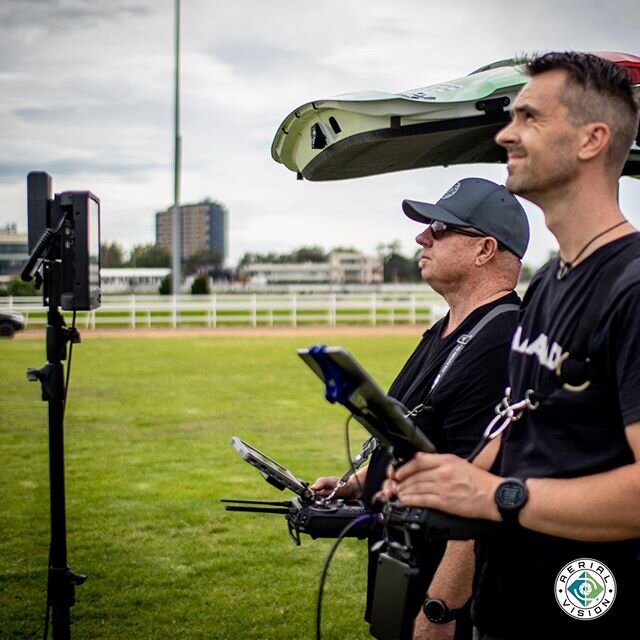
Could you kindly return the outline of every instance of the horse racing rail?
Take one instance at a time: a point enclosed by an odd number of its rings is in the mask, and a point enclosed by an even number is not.
[[[427,289],[423,292],[309,293],[262,294],[258,293],[163,296],[136,295],[116,296],[103,296],[101,307],[89,312],[78,312],[77,325],[88,329],[110,327],[146,328],[159,327],[193,327],[248,326],[253,327],[323,325],[366,325],[429,324],[447,311],[446,303],[436,293]],[[46,311],[40,298],[6,297],[0,299],[0,309],[17,311],[25,315],[27,329],[46,326]],[[65,312],[68,322],[71,315]]]

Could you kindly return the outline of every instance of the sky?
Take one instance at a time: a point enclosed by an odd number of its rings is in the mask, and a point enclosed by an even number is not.
[[[287,252],[302,245],[351,246],[373,254],[379,244],[399,241],[404,255],[413,255],[419,226],[402,215],[400,204],[406,198],[435,202],[459,178],[476,175],[504,183],[506,171],[502,165],[475,165],[424,169],[336,182],[296,181],[296,175],[271,159],[270,145],[282,120],[298,106],[310,101],[362,90],[398,92],[458,78],[488,63],[528,52],[559,50],[619,51],[639,55],[640,3],[635,0],[592,1],[539,0],[534,3],[463,0],[325,0],[321,3],[304,3],[287,0],[215,2],[208,0],[181,0],[181,112],[182,160],[181,203],[192,203],[208,198],[223,202],[230,212],[228,264],[233,265],[246,252]],[[174,0],[3,0],[0,6],[0,226],[14,222],[26,232],[26,174],[35,169],[52,174],[54,191],[90,190],[102,199],[102,242],[118,242],[125,248],[155,242],[154,213],[173,205],[174,76]],[[537,267],[556,246],[537,207],[525,203],[533,233],[524,262]],[[640,180],[622,178],[621,205],[630,220],[640,227]]]

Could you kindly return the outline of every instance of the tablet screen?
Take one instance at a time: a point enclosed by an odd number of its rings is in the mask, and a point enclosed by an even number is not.
[[[288,469],[245,442],[239,438],[234,436],[230,442],[242,458],[257,468],[262,473],[267,475],[270,479],[275,481],[292,490],[299,495],[309,495],[307,484],[297,477]]]

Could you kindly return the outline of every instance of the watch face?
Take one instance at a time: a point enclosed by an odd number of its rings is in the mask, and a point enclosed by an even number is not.
[[[498,488],[496,495],[496,502],[501,509],[508,510],[516,510],[522,507],[526,500],[526,489],[524,485],[521,481],[511,480],[505,480]]]
[[[443,601],[436,599],[430,599],[425,602],[423,609],[424,613],[428,620],[435,623],[443,622],[447,616],[448,610]]]

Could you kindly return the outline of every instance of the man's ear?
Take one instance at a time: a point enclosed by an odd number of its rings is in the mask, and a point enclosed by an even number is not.
[[[580,148],[578,154],[578,158],[582,160],[589,160],[604,152],[611,139],[611,134],[609,126],[603,122],[593,122],[581,127],[582,133]]]
[[[476,256],[476,266],[482,266],[490,261],[494,257],[498,250],[498,243],[495,238],[488,236],[482,239],[478,244],[478,248]]]

